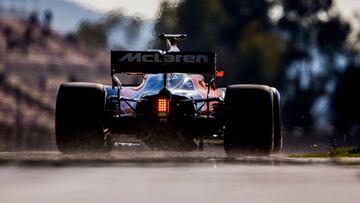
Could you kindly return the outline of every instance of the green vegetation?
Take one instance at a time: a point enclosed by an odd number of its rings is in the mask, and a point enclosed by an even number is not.
[[[87,44],[95,48],[104,49],[107,45],[107,34],[111,28],[112,29],[115,26],[121,21],[123,16],[119,14],[120,15],[110,15],[106,18],[98,22],[85,21],[80,24],[78,30],[76,34],[78,38],[85,42]]]
[[[121,27],[121,29],[124,29],[126,37],[130,44],[131,41],[136,39],[139,33],[140,28],[143,22],[142,18],[136,17],[131,17],[123,15],[121,11],[115,10],[108,13],[105,18],[94,22],[85,20],[80,24],[78,29],[75,34],[76,37],[87,44],[89,46],[96,49],[103,49],[108,47],[108,38],[110,33],[114,31],[114,29]]]
[[[338,148],[333,148],[328,151],[324,152],[314,153],[296,154],[289,155],[291,156],[289,157],[298,158],[331,158],[350,157],[359,157],[360,159],[360,147],[340,147]]]
[[[321,139],[326,138],[322,132],[333,126],[334,130],[329,144],[337,146],[344,145],[360,145],[360,130],[356,132],[350,129],[358,129],[360,110],[360,94],[360,63],[358,59],[360,55],[359,48],[360,35],[353,37],[353,41],[349,44],[349,39],[357,32],[351,26],[336,9],[336,0],[191,0],[173,1],[163,0],[160,6],[158,18],[155,27],[155,33],[188,33],[190,40],[180,42],[181,50],[211,50],[218,53],[218,68],[225,70],[225,76],[218,83],[224,85],[228,84],[255,83],[271,85],[279,89],[282,95],[282,106],[283,118],[288,137],[294,141],[298,138],[302,141],[311,141],[315,136]],[[160,40],[155,40],[155,47],[159,47],[163,44]],[[350,133],[359,134],[351,137]]]

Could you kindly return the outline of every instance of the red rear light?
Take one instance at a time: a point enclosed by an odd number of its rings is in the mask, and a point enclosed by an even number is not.
[[[224,71],[216,71],[216,77],[224,77],[225,73]]]
[[[160,100],[159,98],[157,102],[158,112],[161,113],[167,113],[169,110],[169,100],[165,98],[160,98]]]

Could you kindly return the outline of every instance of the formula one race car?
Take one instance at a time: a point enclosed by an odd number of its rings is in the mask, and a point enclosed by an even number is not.
[[[202,150],[205,140],[213,139],[223,141],[224,148],[227,153],[264,153],[279,152],[282,147],[282,133],[280,109],[280,94],[275,88],[263,85],[242,84],[219,88],[215,83],[217,76],[221,76],[223,71],[216,71],[216,54],[212,52],[180,52],[177,46],[177,41],[188,37],[183,34],[161,34],[160,38],[166,41],[169,48],[167,52],[159,50],[151,50],[142,52],[126,51],[111,51],[111,71],[112,85],[108,86],[99,84],[87,83],[66,83],[61,85],[58,92],[56,107],[56,140],[58,148],[61,152],[103,152],[110,151],[117,138],[125,137],[138,140],[145,145],[156,150]],[[141,77],[140,83],[131,86],[123,84],[123,80],[128,80],[133,76]]]

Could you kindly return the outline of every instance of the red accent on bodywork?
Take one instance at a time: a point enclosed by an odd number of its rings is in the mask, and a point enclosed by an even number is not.
[[[216,77],[224,77],[225,73],[224,71],[217,71],[216,73]]]

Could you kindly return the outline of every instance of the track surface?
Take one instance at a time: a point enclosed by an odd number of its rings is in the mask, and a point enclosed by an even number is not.
[[[66,202],[88,203],[109,202],[154,202],[165,203],[204,202],[208,203],[215,202],[275,202],[279,203],[298,202],[360,202],[360,167],[357,160],[299,159],[290,159],[283,155],[267,157],[249,157],[227,158],[224,154],[198,153],[124,152],[114,152],[109,155],[62,155],[56,152],[24,152],[22,153],[0,153],[0,203],[10,203],[27,202],[31,203]]]

